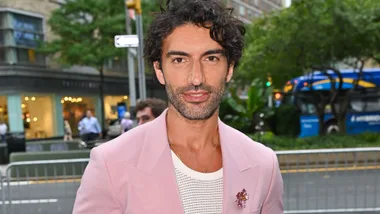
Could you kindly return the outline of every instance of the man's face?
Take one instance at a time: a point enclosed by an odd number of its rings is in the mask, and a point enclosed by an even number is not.
[[[136,116],[136,120],[137,118],[138,125],[141,125],[148,122],[154,120],[152,119],[156,119],[155,118],[150,107],[147,107],[142,110],[138,111],[137,110]]]
[[[92,115],[91,111],[87,111],[86,114],[86,115],[88,118],[92,117]]]
[[[210,30],[190,24],[186,24],[175,29],[163,42],[162,65],[155,61],[154,66],[156,75],[161,84],[165,84],[170,104],[184,117],[191,120],[204,120],[210,118],[217,110],[225,91],[226,83],[230,81],[233,73],[233,65],[229,66],[224,50],[221,45],[210,38]]]

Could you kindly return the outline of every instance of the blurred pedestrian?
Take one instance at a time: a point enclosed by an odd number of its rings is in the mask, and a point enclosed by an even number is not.
[[[139,101],[136,106],[136,117],[138,125],[141,125],[148,122],[153,120],[163,113],[163,111],[168,107],[167,103],[163,100],[156,98],[147,98],[147,99]]]
[[[0,122],[0,143],[5,143],[6,141],[6,134],[8,130],[8,128],[6,124],[2,119]]]
[[[102,130],[100,125],[96,117],[93,116],[91,111],[89,109],[86,113],[86,117],[83,118],[79,123],[78,128],[80,131],[81,136],[83,141],[86,142],[93,141],[97,139],[98,137],[102,137]]]
[[[78,126],[79,134],[82,140],[84,139],[84,128],[83,119],[86,118],[86,114],[83,114],[83,115],[78,124]]]
[[[125,112],[123,119],[121,121],[121,130],[122,128],[121,132],[123,133],[131,129],[132,129],[133,125],[133,120],[131,120],[131,116],[129,112]]]
[[[71,141],[73,140],[72,136],[72,132],[71,127],[68,121],[66,120],[64,120],[64,141]]]

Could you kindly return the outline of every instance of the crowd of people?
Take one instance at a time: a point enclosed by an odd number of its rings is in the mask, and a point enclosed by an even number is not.
[[[144,124],[158,117],[168,106],[164,100],[156,98],[147,98],[147,99],[139,101],[136,106],[136,121],[132,120],[132,116],[130,112],[125,112],[120,122],[120,130],[117,132],[120,134],[124,133],[136,126]],[[85,116],[81,119],[78,125],[78,129],[82,140],[85,142],[93,141],[99,138],[103,138],[103,134],[101,126],[97,118],[93,115],[91,111],[87,111]],[[69,123],[66,119],[64,122],[64,141],[72,140],[72,131]]]

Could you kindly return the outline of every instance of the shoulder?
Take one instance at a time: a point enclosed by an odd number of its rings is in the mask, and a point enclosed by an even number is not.
[[[120,163],[130,163],[136,161],[141,150],[142,149],[146,134],[154,127],[151,127],[146,125],[142,125],[132,129],[122,134],[116,138],[107,142],[102,144],[95,148],[98,152],[102,153],[104,157],[106,162],[113,162],[113,164]]]

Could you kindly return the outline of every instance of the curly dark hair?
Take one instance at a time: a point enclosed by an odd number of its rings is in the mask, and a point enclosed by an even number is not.
[[[161,62],[162,52],[162,47],[164,39],[173,32],[175,28],[188,23],[194,24],[198,26],[210,29],[210,37],[221,45],[225,49],[229,66],[233,63],[236,67],[242,55],[244,44],[244,39],[245,29],[243,23],[232,15],[232,9],[226,9],[220,0],[194,0],[178,1],[178,3],[174,3],[167,0],[165,9],[161,6],[161,11],[155,18],[149,28],[145,41],[144,55],[151,67],[155,61]]]
[[[161,114],[167,107],[168,106],[166,102],[163,100],[156,98],[147,98],[147,99],[139,101],[136,106],[136,112],[143,110],[147,107],[151,108],[152,113],[155,118],[156,118],[161,115]]]

